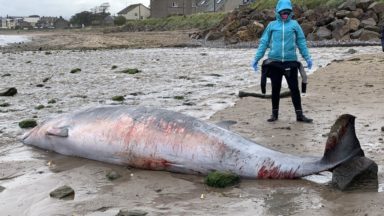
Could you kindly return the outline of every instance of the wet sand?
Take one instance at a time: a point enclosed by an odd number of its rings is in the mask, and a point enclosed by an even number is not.
[[[302,99],[305,113],[316,121],[312,124],[296,123],[290,99],[282,99],[279,121],[273,124],[265,122],[270,114],[270,100],[251,98],[236,99],[237,90],[259,91],[248,64],[241,56],[252,56],[253,50],[235,50],[199,49],[193,50],[148,50],[155,55],[148,58],[146,51],[133,50],[89,51],[85,52],[55,51],[48,55],[44,53],[22,52],[3,54],[0,76],[8,73],[12,76],[2,76],[0,87],[16,86],[20,93],[11,98],[0,97],[0,103],[7,102],[12,106],[0,108],[0,186],[6,187],[0,194],[0,207],[3,215],[116,215],[120,209],[141,210],[153,215],[381,215],[383,210],[383,167],[384,163],[383,152],[384,100],[384,57],[382,53],[367,55],[356,55],[343,62],[334,62],[326,67],[322,67],[309,77],[308,92]],[[356,132],[366,156],[376,161],[379,166],[379,192],[360,191],[340,192],[327,185],[305,180],[243,180],[238,186],[225,189],[213,189],[203,185],[203,177],[163,172],[139,170],[92,161],[80,158],[68,157],[22,145],[16,138],[24,132],[17,126],[19,120],[36,116],[38,121],[62,112],[72,111],[84,106],[92,106],[100,104],[113,104],[110,97],[118,94],[126,95],[126,105],[139,105],[162,106],[214,122],[222,120],[234,120],[238,122],[231,129],[262,144],[281,151],[301,155],[322,155],[327,134],[336,118],[345,112],[356,116]],[[63,185],[69,185],[76,191],[74,200],[57,200],[49,197],[49,192]],[[137,66],[145,72],[132,77],[114,73],[111,69],[111,65],[118,65],[118,69]],[[195,58],[201,62],[200,56],[211,56],[203,67],[193,67],[194,62],[187,63],[183,58]],[[183,80],[177,88],[167,89],[160,86],[180,80],[179,76],[187,76],[190,80]],[[184,65],[175,68],[168,60],[176,57],[162,53],[174,52],[179,56],[186,55],[173,65]],[[110,182],[105,175],[113,169],[123,177]],[[212,67],[209,63],[222,62],[224,55],[233,57],[221,66]],[[78,74],[68,73],[74,66],[84,69]],[[185,101],[177,101],[173,96],[186,95]],[[146,84],[151,85],[157,90],[139,89]],[[44,104],[46,108],[39,110],[34,109],[38,104]],[[58,103],[48,104],[49,99],[56,99]],[[182,105],[186,101],[196,105]],[[49,81],[44,84],[42,80],[49,77]],[[153,85],[153,80],[158,80],[158,84]],[[45,86],[36,88],[37,83]],[[169,67],[167,73],[160,73]],[[227,78],[231,73],[237,76]],[[224,76],[211,75],[224,73]],[[226,88],[231,91],[219,91]],[[139,92],[138,96],[130,95]]]

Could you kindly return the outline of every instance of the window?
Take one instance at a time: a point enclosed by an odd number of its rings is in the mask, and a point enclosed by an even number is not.
[[[137,12],[136,14],[135,12],[134,16],[138,16]]]
[[[177,2],[172,2],[172,7],[178,7],[178,6]]]

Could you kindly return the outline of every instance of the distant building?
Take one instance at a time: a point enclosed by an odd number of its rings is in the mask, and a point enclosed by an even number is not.
[[[6,23],[6,18],[0,17],[0,28],[2,29],[6,29],[7,28]]]
[[[123,16],[124,17],[128,20],[138,20],[147,19],[150,15],[150,9],[142,4],[134,4],[129,6],[117,13],[119,16]]]
[[[56,29],[64,29],[69,28],[69,22],[63,18],[61,17],[57,18],[56,19],[53,23],[53,27]]]
[[[37,22],[40,20],[40,16],[36,15],[31,15],[33,16],[26,17],[25,16],[23,20],[26,22],[30,23],[30,24],[33,28],[36,27]]]

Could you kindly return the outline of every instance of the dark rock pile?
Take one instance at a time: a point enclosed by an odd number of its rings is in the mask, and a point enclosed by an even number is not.
[[[384,3],[379,3],[372,0],[347,0],[336,9],[318,8],[314,10],[310,9],[306,10],[298,6],[294,6],[294,17],[300,24],[308,40],[315,41],[329,40],[342,41],[358,40],[363,41],[377,41],[380,37],[380,29],[384,24]],[[271,21],[275,20],[275,13],[273,9],[267,9],[260,11],[248,8],[242,8],[231,13],[218,25],[211,29],[191,34],[191,37],[197,39],[204,39],[207,41],[220,39],[224,39],[226,44],[235,44],[239,42],[255,41],[261,37],[264,29]]]

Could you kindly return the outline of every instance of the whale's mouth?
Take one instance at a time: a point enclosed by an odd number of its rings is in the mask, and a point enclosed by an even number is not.
[[[28,144],[27,140],[30,136],[36,129],[36,128],[37,127],[33,128],[30,130],[24,133],[21,137],[21,142],[25,144]]]

